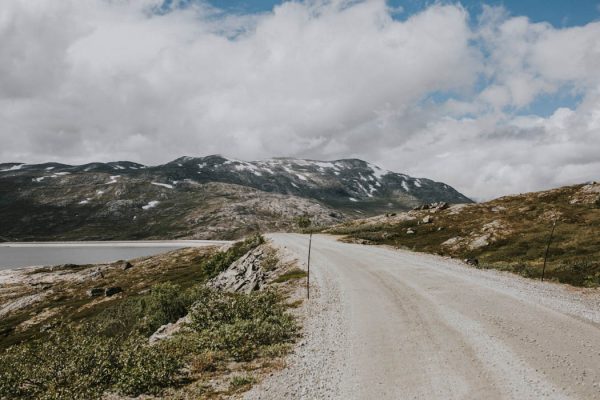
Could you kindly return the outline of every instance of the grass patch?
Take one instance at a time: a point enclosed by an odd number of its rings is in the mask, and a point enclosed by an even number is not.
[[[226,293],[206,288],[203,295],[199,301],[195,303],[190,312],[191,326],[198,334],[198,347],[204,350],[220,351],[225,353],[236,361],[248,361],[257,357],[263,347],[292,342],[297,336],[298,326],[293,316],[287,312],[283,297],[278,293],[270,290],[245,294],[238,294]]]
[[[241,388],[247,387],[251,385],[256,382],[255,378],[250,375],[238,375],[233,377],[230,381],[230,385],[231,389],[235,390],[239,390]]]
[[[299,268],[295,268],[277,277],[273,282],[278,283],[282,283],[290,281],[304,278],[307,276],[307,272]]]

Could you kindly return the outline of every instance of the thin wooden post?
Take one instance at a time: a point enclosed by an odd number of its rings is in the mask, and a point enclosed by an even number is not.
[[[549,250],[553,236],[555,230],[556,224],[556,220],[554,220],[552,228],[551,233],[548,240],[547,247],[545,252],[544,261],[541,279],[542,283],[544,280],[545,272]]]
[[[312,236],[312,232],[310,232],[309,239],[308,257],[307,268],[307,281],[306,285],[307,295],[307,299],[310,299],[310,260],[311,252]]]

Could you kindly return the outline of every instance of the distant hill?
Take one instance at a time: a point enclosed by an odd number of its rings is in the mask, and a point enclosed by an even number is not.
[[[374,165],[358,159],[337,160],[329,162],[282,158],[251,162],[234,160],[214,155],[200,158],[183,157],[163,165],[148,166],[126,161],[88,164],[77,166],[53,163],[31,165],[12,163],[0,164],[0,236],[8,240],[107,239],[177,238],[235,238],[254,231],[289,230],[299,216],[309,215],[321,225],[335,224],[348,219],[385,212],[407,210],[420,204],[441,201],[452,203],[469,203],[473,202],[446,184],[384,170]]]
[[[554,237],[548,255],[547,278],[579,286],[598,287],[600,282],[600,183],[589,183],[545,191],[504,197],[484,203],[448,206],[441,204],[401,213],[391,213],[374,217],[349,221],[330,228],[328,232],[347,235],[347,240],[373,244],[386,244],[398,247],[462,258],[477,259],[480,268],[492,268],[510,271],[533,278],[541,278],[545,250],[553,223],[556,222]]]

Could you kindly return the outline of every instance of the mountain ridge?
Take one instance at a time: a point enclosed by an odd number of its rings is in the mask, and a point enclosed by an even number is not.
[[[73,165],[52,162],[38,164],[0,163],[0,216],[5,222],[0,236],[21,240],[26,239],[53,240],[57,238],[68,239],[184,238],[233,238],[258,230],[290,230],[294,220],[303,215],[311,215],[321,224],[339,223],[344,220],[367,215],[410,209],[421,204],[434,202],[473,203],[470,199],[444,183],[385,170],[373,164],[357,159],[327,161],[281,158],[250,162],[232,159],[217,155],[203,157],[181,157],[164,164],[152,166],[126,161],[101,162]],[[120,227],[120,232],[111,232],[111,227]]]

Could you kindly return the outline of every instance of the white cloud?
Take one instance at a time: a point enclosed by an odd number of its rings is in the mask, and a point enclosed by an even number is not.
[[[534,24],[522,17],[510,18],[501,8],[486,8],[474,29],[466,10],[456,5],[435,5],[400,22],[384,1],[317,0],[284,3],[269,13],[243,15],[226,13],[203,3],[161,14],[152,13],[161,3],[157,0],[39,0],[7,0],[0,11],[0,160],[33,162],[54,160],[77,163],[99,160],[127,159],[147,163],[160,163],[182,155],[226,154],[237,158],[252,159],[275,156],[302,156],[316,158],[359,157],[383,164],[387,168],[447,181],[462,191],[479,198],[589,179],[597,170],[600,102],[599,47],[600,23],[558,30],[547,24]],[[574,110],[558,110],[550,117],[515,117],[512,111],[529,106],[539,95],[567,89],[584,96],[582,104]],[[450,93],[446,102],[429,101],[430,94]]]

